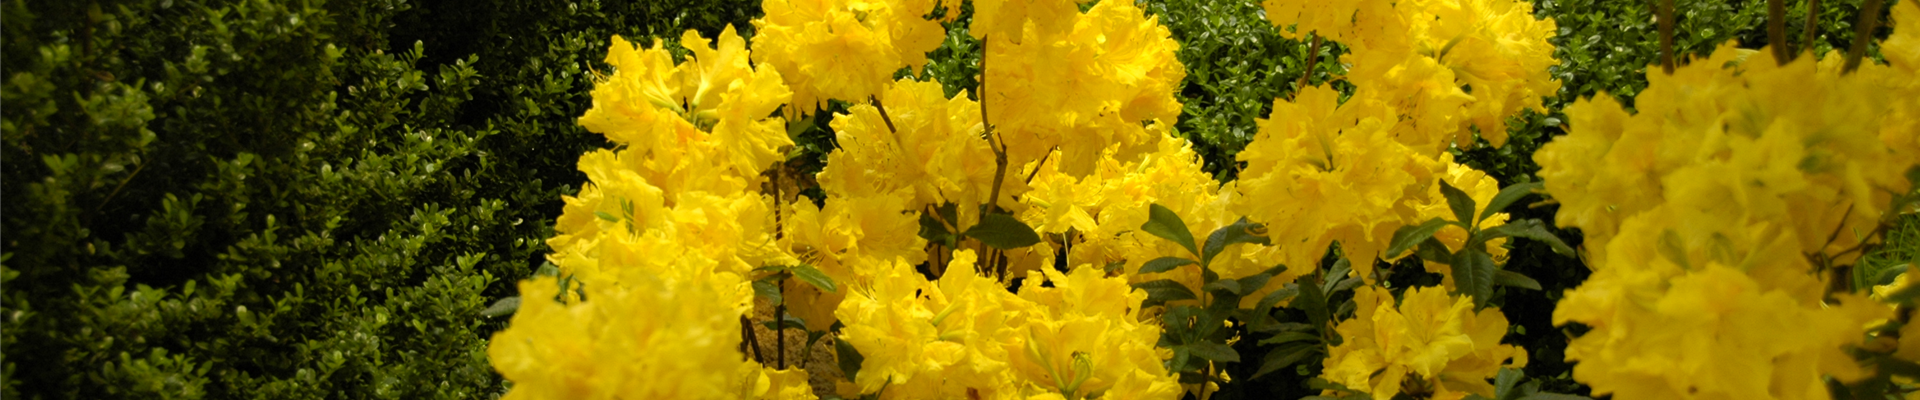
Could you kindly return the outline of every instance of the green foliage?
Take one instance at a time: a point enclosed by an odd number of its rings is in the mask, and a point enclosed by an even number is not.
[[[504,390],[485,358],[486,340],[505,320],[483,316],[541,256],[562,196],[585,178],[571,167],[580,154],[605,142],[573,123],[589,104],[587,93],[610,36],[676,35],[682,26],[713,32],[758,12],[743,1],[415,3],[393,0],[291,1],[286,2],[133,0],[110,2],[11,2],[4,4],[5,114],[0,123],[4,144],[4,255],[0,255],[0,341],[4,341],[4,398],[485,398]]]

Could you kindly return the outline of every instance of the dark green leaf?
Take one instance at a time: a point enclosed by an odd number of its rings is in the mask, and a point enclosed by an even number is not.
[[[1148,292],[1148,297],[1141,307],[1149,307],[1171,301],[1197,299],[1195,293],[1181,283],[1168,279],[1157,280],[1133,284],[1133,287]]]
[[[802,264],[788,268],[793,274],[795,278],[814,286],[825,292],[833,293],[837,293],[837,288],[832,278],[816,268],[807,264]]]
[[[536,270],[534,274],[535,277],[542,277],[551,276],[556,277],[560,275],[560,271],[555,265],[550,262],[543,262]]]
[[[1141,267],[1137,273],[1143,274],[1148,273],[1155,273],[1168,271],[1184,265],[1196,264],[1196,262],[1190,259],[1178,257],[1161,257],[1147,262]]]
[[[1300,292],[1290,306],[1303,311],[1307,314],[1310,324],[1317,328],[1327,326],[1330,318],[1327,308],[1327,301],[1324,293],[1319,286],[1313,283],[1311,276],[1302,276],[1297,283]]]
[[[1114,262],[1110,262],[1101,268],[1104,272],[1111,274],[1125,266],[1125,261],[1116,261]]]
[[[1473,226],[1475,221],[1474,217],[1475,203],[1471,196],[1450,184],[1444,179],[1437,180],[1441,187],[1441,192],[1446,198],[1450,207],[1457,219],[1456,221],[1466,226]],[[1395,255],[1400,254],[1395,251]]]
[[[1299,341],[1319,342],[1321,338],[1316,334],[1294,331],[1296,332],[1282,332],[1258,342],[1259,345],[1282,344]]]
[[[1207,341],[1187,344],[1181,346],[1187,348],[1192,355],[1216,362],[1236,362],[1240,361],[1239,354],[1229,346],[1223,343],[1219,343]]]
[[[1190,251],[1194,255],[1198,256],[1202,254],[1197,248],[1195,241],[1188,227],[1180,217],[1168,208],[1156,203],[1151,205],[1149,219],[1141,228],[1146,232],[1173,242],[1182,246]]]
[[[778,324],[771,320],[760,322],[761,326],[771,330],[792,329],[806,330],[804,320],[790,314],[787,314]]]
[[[1233,244],[1248,243],[1269,244],[1269,239],[1265,236],[1256,233],[1265,229],[1258,224],[1253,224],[1243,217],[1234,223],[1220,228],[1211,233],[1206,242],[1201,255],[1201,261],[1209,266],[1211,260],[1228,246]]]
[[[1039,242],[1040,238],[1032,228],[1008,214],[992,213],[982,214],[979,223],[970,228],[965,234],[997,249],[1008,250],[1026,247]]]
[[[1517,221],[1512,221],[1506,224],[1481,231],[1481,238],[1477,238],[1479,243],[1483,243],[1488,240],[1503,237],[1515,237],[1531,239],[1548,244],[1555,253],[1568,256],[1573,256],[1573,249],[1550,231],[1540,219],[1525,219]]]
[[[864,358],[857,349],[845,340],[836,338],[835,342],[838,365],[847,380],[854,380],[861,368]]]
[[[1491,200],[1486,209],[1481,212],[1476,222],[1486,219],[1497,213],[1504,211],[1508,206],[1530,194],[1534,190],[1542,187],[1544,183],[1536,181],[1534,182],[1517,183],[1504,188]]]
[[[1435,238],[1430,237],[1415,248],[1415,256],[1424,261],[1435,262],[1443,264],[1447,264],[1452,262],[1453,255],[1452,251],[1448,249],[1446,245]]]
[[[772,306],[780,306],[783,302],[783,297],[778,287],[776,281],[781,277],[778,275],[769,277],[773,279],[760,279],[752,282],[752,286],[755,292],[756,296],[768,298]]]
[[[1351,262],[1349,258],[1342,257],[1335,261],[1325,276],[1324,282],[1320,288],[1322,293],[1329,294],[1335,292],[1334,287],[1337,283],[1351,274]]]
[[[494,303],[489,307],[481,311],[481,315],[488,317],[494,317],[513,314],[520,305],[521,299],[517,296],[502,298]]]
[[[1263,313],[1268,312],[1281,301],[1295,296],[1299,293],[1297,286],[1289,283],[1286,287],[1269,293],[1260,300],[1255,310]]]
[[[1241,292],[1242,288],[1237,280],[1229,279],[1220,279],[1203,286],[1203,290],[1212,293],[1228,295],[1235,295]]]
[[[1494,279],[1494,283],[1498,285],[1528,289],[1537,291],[1542,289],[1540,283],[1533,279],[1524,275],[1509,270],[1499,269],[1495,274]]]
[[[1386,252],[1382,254],[1383,258],[1392,258],[1397,257],[1433,236],[1436,232],[1450,223],[1442,218],[1436,217],[1420,224],[1403,226],[1394,232],[1390,246]]]
[[[1256,379],[1273,372],[1287,368],[1319,351],[1320,345],[1312,343],[1292,343],[1277,348],[1267,353],[1260,368],[1250,379]]]
[[[1496,269],[1491,257],[1486,252],[1474,249],[1464,249],[1456,255],[1455,262],[1451,264],[1453,277],[1457,287],[1461,293],[1472,297],[1476,310],[1484,308],[1493,291],[1494,276]]]
[[[1510,368],[1502,368],[1498,373],[1495,379],[1495,400],[1513,400],[1521,395],[1513,389],[1516,385],[1525,378],[1524,373],[1518,370]]]

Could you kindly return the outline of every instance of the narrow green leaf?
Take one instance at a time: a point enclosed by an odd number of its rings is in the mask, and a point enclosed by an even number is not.
[[[1471,196],[1450,184],[1444,179],[1437,180],[1441,186],[1441,192],[1446,198],[1450,207],[1457,219],[1456,221],[1467,226],[1472,226],[1476,220],[1474,219],[1475,203]]]
[[[837,288],[832,278],[816,268],[807,264],[801,264],[787,269],[798,279],[829,293],[837,293]]]
[[[836,338],[835,343],[838,362],[838,366],[842,371],[847,380],[854,380],[864,361],[863,355],[846,340]]]
[[[1299,291],[1296,285],[1292,284],[1288,284],[1287,286],[1281,289],[1271,292],[1261,299],[1254,310],[1264,313],[1268,312],[1281,301],[1291,298],[1297,295]]]
[[[594,214],[599,218],[608,222],[618,222],[619,218],[609,213],[602,211],[595,211]]]
[[[513,314],[517,309],[522,301],[519,296],[514,296],[501,299],[495,302],[489,307],[481,311],[481,315],[488,317],[495,317]]]
[[[1171,301],[1197,299],[1195,293],[1181,283],[1168,279],[1157,280],[1133,284],[1133,287],[1148,292],[1148,297],[1141,307],[1149,307]]]
[[[1540,219],[1525,219],[1517,221],[1511,221],[1507,224],[1482,230],[1478,239],[1477,243],[1483,243],[1488,240],[1503,237],[1516,237],[1530,239],[1548,244],[1555,253],[1567,256],[1573,256],[1573,249],[1551,232]]]
[[[1220,279],[1203,286],[1203,290],[1220,295],[1236,295],[1241,292],[1241,285],[1237,280],[1231,279]]]
[[[1250,379],[1256,379],[1273,372],[1285,369],[1305,359],[1319,350],[1320,346],[1312,343],[1293,343],[1288,345],[1284,345],[1267,353],[1261,366]]]
[[[1239,354],[1229,346],[1223,343],[1211,342],[1209,340],[1185,345],[1194,356],[1217,362],[1236,362],[1240,361]]]
[[[1196,264],[1196,262],[1190,259],[1179,257],[1161,257],[1147,262],[1141,267],[1137,273],[1143,274],[1148,273],[1155,273],[1168,271],[1184,265]]]
[[[756,296],[768,298],[772,306],[777,306],[783,304],[783,297],[777,286],[774,279],[760,279],[752,282],[752,286],[755,292]]]
[[[1436,217],[1420,224],[1403,226],[1395,231],[1387,251],[1382,254],[1382,258],[1395,258],[1431,237],[1439,230],[1450,223],[1442,218]]]
[[[1521,380],[1525,378],[1524,373],[1518,370],[1510,368],[1502,368],[1497,374],[1495,380],[1495,400],[1514,400],[1520,395],[1513,389]]]
[[[1533,190],[1543,187],[1543,182],[1536,181],[1534,182],[1517,183],[1502,189],[1489,203],[1486,209],[1482,211],[1476,221],[1482,221],[1497,213],[1504,211],[1507,207],[1530,194]]]
[[[1326,275],[1320,289],[1323,294],[1330,294],[1335,292],[1334,287],[1343,279],[1347,278],[1351,273],[1351,262],[1349,258],[1342,257],[1335,261]]]
[[[1519,400],[1593,400],[1589,397],[1567,394],[1540,392],[1521,397]]]
[[[1455,283],[1461,293],[1472,297],[1476,310],[1483,309],[1492,294],[1493,288],[1495,267],[1491,258],[1486,252],[1474,249],[1465,249],[1457,254],[1455,262],[1451,266]]]
[[[1259,233],[1264,231],[1264,227],[1250,222],[1244,216],[1234,223],[1217,229],[1209,235],[1200,258],[1203,264],[1210,265],[1211,260],[1228,246],[1233,244],[1248,243],[1269,244],[1269,238]]]
[[[1498,285],[1528,289],[1537,291],[1542,290],[1540,283],[1533,279],[1524,275],[1512,271],[1501,269],[1496,272],[1494,278],[1494,283]]]
[[[1282,344],[1299,341],[1319,342],[1322,339],[1317,335],[1304,332],[1282,332],[1258,342],[1261,345]]]
[[[1102,267],[1103,272],[1110,274],[1114,274],[1118,270],[1125,266],[1125,261],[1116,261],[1114,262],[1110,262]]]
[[[1312,281],[1313,276],[1302,276],[1296,285],[1301,290],[1290,306],[1303,311],[1307,314],[1310,323],[1317,329],[1327,326],[1330,318],[1327,308],[1327,301],[1324,293],[1319,286]]]
[[[980,222],[967,230],[964,235],[977,239],[988,245],[1001,250],[1009,250],[1030,246],[1040,241],[1040,237],[1032,228],[1009,214],[988,213],[981,215]]]
[[[1159,204],[1155,203],[1150,206],[1149,220],[1142,226],[1142,230],[1159,237],[1166,239],[1182,246],[1189,250],[1193,255],[1198,256],[1202,254],[1198,249],[1192,234],[1182,219],[1171,210]]]

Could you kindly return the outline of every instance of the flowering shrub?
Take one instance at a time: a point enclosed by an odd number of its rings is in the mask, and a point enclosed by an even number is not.
[[[956,16],[955,5],[921,1],[771,1],[753,49],[730,28],[713,43],[691,31],[679,40],[693,55],[676,64],[662,42],[638,49],[617,36],[581,124],[617,144],[580,158],[590,184],[569,198],[548,255],[562,277],[524,284],[530,302],[492,343],[493,364],[515,385],[510,397],[812,398],[817,393],[868,398],[1208,398],[1225,384],[1318,365],[1321,395],[1363,398],[1512,398],[1533,393],[1511,371],[1529,363],[1526,349],[1502,343],[1510,324],[1493,302],[1498,287],[1540,290],[1537,281],[1504,269],[1507,242],[1526,238],[1574,254],[1543,222],[1502,212],[1542,188],[1567,207],[1557,222],[1587,230],[1595,278],[1569,295],[1554,318],[1593,327],[1566,354],[1595,391],[1633,397],[1815,397],[1874,376],[1886,383],[1906,361],[1866,347],[1862,340],[1894,337],[1906,318],[1852,290],[1828,290],[1826,275],[1881,238],[1877,225],[1911,207],[1914,151],[1915,78],[1909,32],[1887,40],[1889,63],[1842,74],[1839,57],[1783,63],[1726,53],[1653,80],[1633,116],[1603,98],[1570,109],[1574,133],[1538,153],[1546,181],[1507,185],[1456,162],[1450,150],[1505,143],[1505,120],[1559,87],[1550,77],[1552,21],[1535,19],[1528,4],[1502,0],[1310,4],[1270,0],[1267,15],[1280,30],[1344,44],[1350,96],[1316,85],[1279,100],[1237,160],[1245,164],[1236,182],[1215,182],[1172,127],[1182,108],[1173,91],[1185,74],[1168,30],[1130,2],[974,0],[968,33],[980,44],[978,85],[950,96],[922,73],[926,53],[943,42],[930,15]],[[752,319],[765,314],[776,328],[833,336],[843,376],[817,389],[801,378],[818,364],[767,362],[750,334]],[[837,101],[849,104],[829,125],[838,144],[817,176],[821,199],[798,197],[782,153],[815,114]],[[1268,347],[1251,377],[1227,373],[1246,350]],[[1437,274],[1437,285],[1399,286],[1394,276]],[[1911,301],[1908,289],[1890,289],[1885,301]]]

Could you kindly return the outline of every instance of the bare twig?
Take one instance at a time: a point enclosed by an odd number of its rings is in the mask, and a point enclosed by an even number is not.
[[[1785,25],[1785,0],[1768,0],[1768,37],[1769,45],[1772,49],[1772,53],[1777,63],[1783,65],[1791,59],[1792,53],[1788,43]]]
[[[1661,5],[1658,9],[1658,28],[1661,39],[1661,62],[1664,72],[1669,75],[1673,73],[1676,67],[1673,48],[1674,6],[1673,0],[1661,0]]]
[[[1309,33],[1312,37],[1311,43],[1308,51],[1309,55],[1304,73],[1299,79],[1293,96],[1297,97],[1298,93],[1304,90],[1309,82],[1314,69],[1318,62],[1318,56],[1323,38],[1320,36]]]

